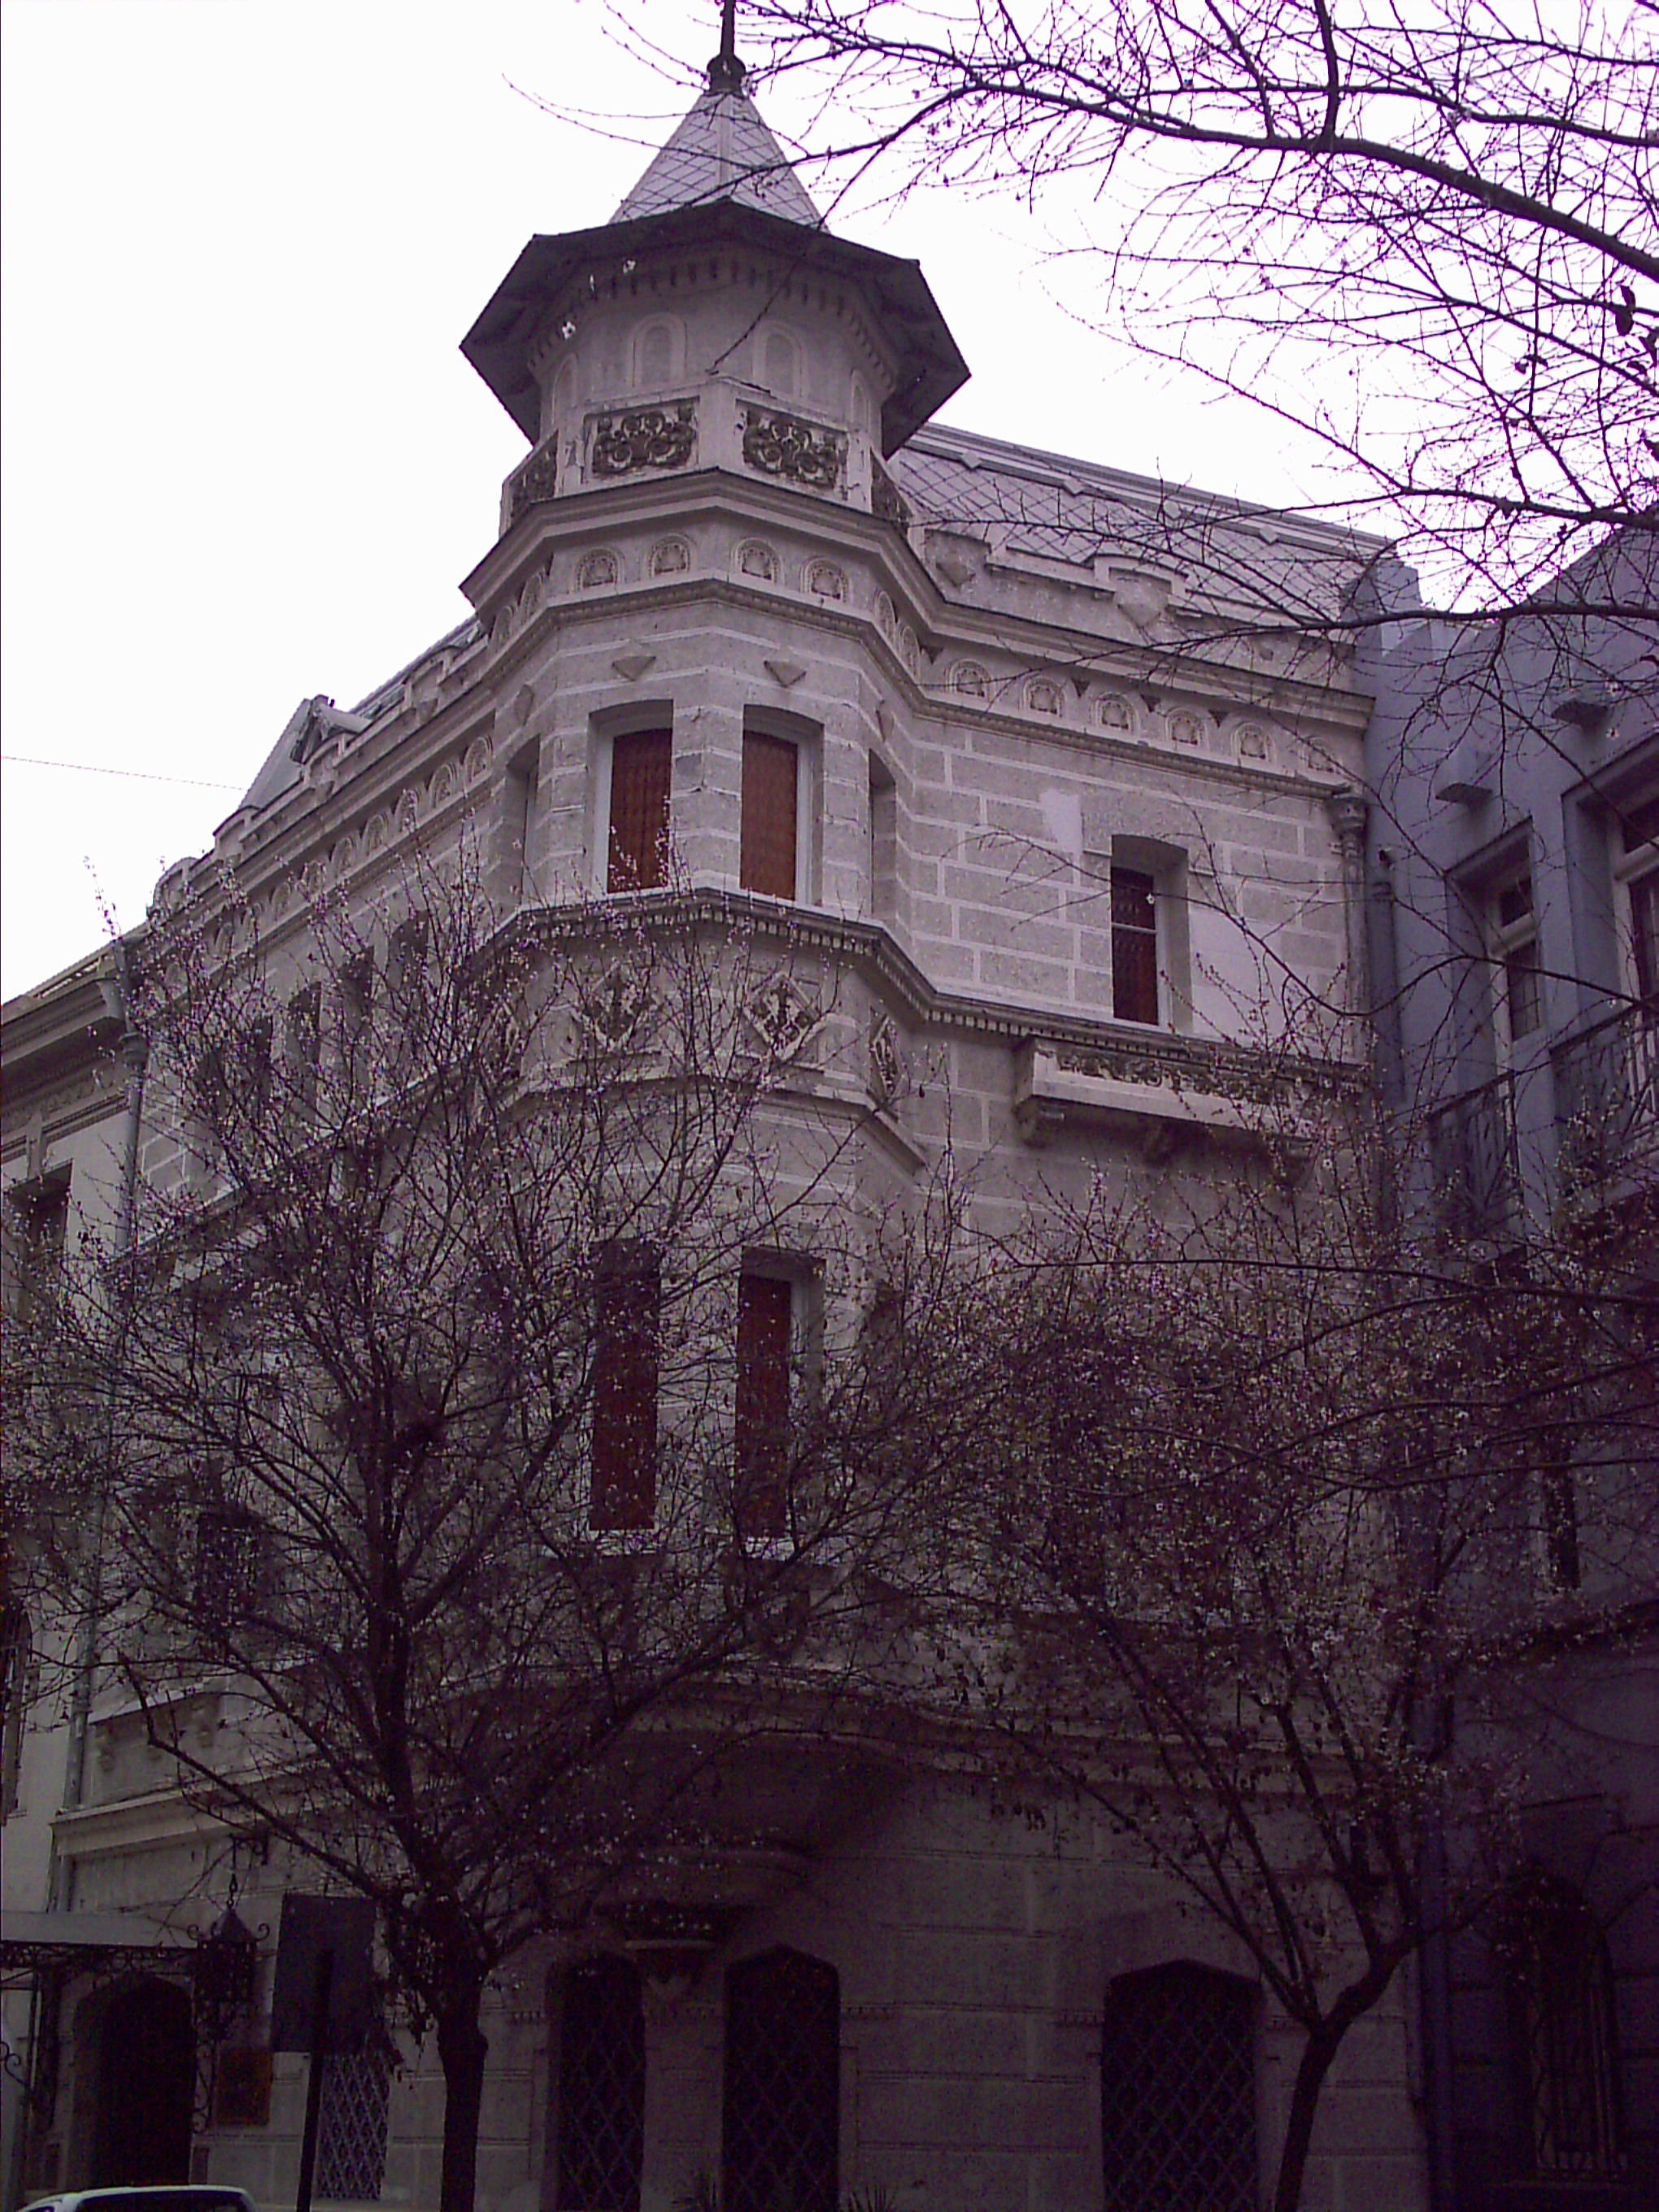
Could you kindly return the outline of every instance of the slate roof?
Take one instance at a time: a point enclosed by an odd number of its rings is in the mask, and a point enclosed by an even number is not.
[[[1353,585],[1356,564],[1381,552],[1385,541],[1316,520],[932,423],[891,457],[888,465],[917,522],[980,538],[999,551],[1087,568],[1097,556],[1182,578],[1189,604],[1243,613],[1271,612],[1278,621],[1325,620],[1336,613]]]
[[[822,217],[751,100],[740,89],[712,85],[702,94],[611,217],[613,224],[728,200],[812,228],[823,228]]]

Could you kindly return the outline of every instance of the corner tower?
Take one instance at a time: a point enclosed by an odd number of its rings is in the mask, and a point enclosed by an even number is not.
[[[468,334],[462,350],[536,448],[504,488],[502,534],[537,504],[626,481],[713,468],[770,478],[855,508],[881,507],[885,477],[880,465],[962,385],[969,373],[917,264],[835,238],[749,96],[728,35],[693,106],[605,226],[532,239]]]

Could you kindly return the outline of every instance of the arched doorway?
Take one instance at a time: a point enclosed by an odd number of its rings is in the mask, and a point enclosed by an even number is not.
[[[186,2183],[189,2178],[194,2082],[194,2033],[190,2001],[181,1986],[155,1977],[147,1978],[112,1994],[104,2009],[98,2044],[96,2117],[89,2186]]]

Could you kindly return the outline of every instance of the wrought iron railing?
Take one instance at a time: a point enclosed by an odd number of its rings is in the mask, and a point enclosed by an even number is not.
[[[1632,1007],[1553,1048],[1555,1108],[1563,1175],[1578,1188],[1598,1179],[1624,1177],[1640,1164],[1659,1159],[1659,1008],[1644,1005]]]
[[[1499,1236],[1510,1228],[1516,1207],[1517,1183],[1512,1082],[1507,1073],[1446,1103],[1431,1114],[1428,1123],[1431,1154],[1441,1220],[1449,1233],[1459,1236]]]

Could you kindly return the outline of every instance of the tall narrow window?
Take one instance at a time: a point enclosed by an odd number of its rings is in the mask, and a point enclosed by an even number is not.
[[[1104,2014],[1101,2071],[1104,2212],[1255,2212],[1260,2200],[1255,2112],[1253,1994],[1247,1983],[1182,1962],[1127,1975],[1110,1984]]]
[[[1627,951],[1627,987],[1650,1024],[1659,1021],[1659,795],[1623,808],[1620,821],[1620,856],[1617,867],[1622,907],[1621,923]]]
[[[648,1528],[654,1516],[660,1278],[656,1257],[642,1246],[611,1247],[601,1258],[595,1288],[595,1328],[592,1358],[591,1528],[602,1530]]]
[[[1490,898],[1489,927],[1492,957],[1497,971],[1504,1036],[1511,1045],[1537,1030],[1542,1019],[1542,991],[1532,876],[1525,866],[1494,884]]]
[[[339,1055],[341,1073],[356,1090],[372,1081],[373,1020],[375,975],[373,952],[364,951],[350,959],[341,970],[338,997]]]
[[[67,1173],[59,1172],[45,1181],[8,1193],[8,1207],[15,1233],[15,1273],[7,1285],[9,1304],[19,1322],[45,1316],[52,1308],[64,1265],[69,1221],[70,1188]]]
[[[639,2212],[643,2164],[645,2095],[645,2041],[640,1976],[631,1960],[605,1955],[575,1966],[564,1975],[558,2049],[556,2204],[559,2212]]]
[[[204,1651],[216,1655],[246,1632],[258,1603],[264,1558],[265,1528],[253,1515],[232,1507],[205,1508],[198,1518],[192,1609]]]
[[[29,1618],[21,1606],[9,1600],[0,1605],[0,1820],[9,1816],[16,1806],[32,1659],[32,1641]]]
[[[292,1079],[292,1097],[302,1113],[311,1114],[316,1107],[320,1065],[321,1003],[319,987],[312,985],[302,988],[289,1000],[287,1013],[287,1053]]]
[[[1612,1974],[1604,1939],[1583,1898],[1566,1883],[1542,1873],[1528,1877],[1513,1892],[1500,1941],[1508,1975],[1517,2100],[1525,2118],[1531,2166],[1539,2178],[1612,2178],[1624,2170]]]
[[[885,765],[872,752],[868,762],[868,795],[870,836],[871,915],[875,921],[890,923],[896,919],[897,899],[897,797],[895,779]]]
[[[789,1279],[744,1272],[738,1283],[735,1421],[736,1522],[740,1534],[747,1537],[779,1536],[787,1533],[792,1355],[796,1286]]]
[[[532,903],[536,896],[532,869],[538,800],[539,749],[532,745],[520,753],[510,765],[503,788],[503,857],[509,899],[514,903]]]
[[[396,2053],[385,2027],[376,2022],[360,2051],[329,2055],[325,2061],[321,2087],[315,2193],[319,2199],[376,2203],[382,2195],[387,2145],[391,2081]]]
[[[611,746],[607,890],[613,893],[661,888],[667,880],[672,746],[672,732],[661,729],[617,735]]]
[[[793,2212],[836,2212],[839,2177],[839,1984],[833,1966],[781,1948],[732,1967],[727,1974],[723,2125],[722,2212],[773,2212],[785,2205]]]
[[[1115,866],[1110,870],[1110,896],[1113,1010],[1117,1019],[1156,1025],[1159,1018],[1156,880],[1149,872]]]
[[[388,999],[396,1028],[396,1049],[400,1067],[408,1072],[420,1060],[429,1025],[428,926],[425,916],[414,916],[402,923],[393,933],[389,953],[387,977]]]
[[[797,896],[799,748],[792,742],[759,731],[744,730],[743,745],[740,867],[740,887],[763,895],[792,900]]]

